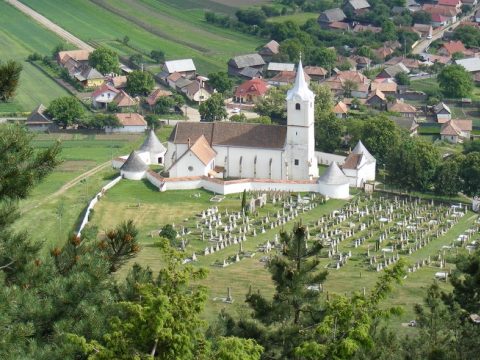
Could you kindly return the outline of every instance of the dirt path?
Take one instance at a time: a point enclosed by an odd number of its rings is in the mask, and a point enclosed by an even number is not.
[[[16,8],[32,18],[47,28],[55,33],[68,42],[76,46],[80,49],[92,51],[94,50],[94,48],[73,35],[29,7],[16,0],[6,0],[6,2],[10,4]]]
[[[111,160],[101,164],[92,169],[89,170],[83,173],[71,180],[66,183],[58,190],[54,193],[47,196],[40,201],[36,203],[21,209],[22,214],[34,209],[55,198],[60,196],[65,193],[65,192],[79,183],[83,180],[88,178],[103,170],[111,164]]]

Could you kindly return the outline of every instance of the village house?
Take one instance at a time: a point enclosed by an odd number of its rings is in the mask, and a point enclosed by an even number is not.
[[[340,101],[334,106],[333,111],[333,112],[337,118],[343,119],[347,118],[348,112],[348,106],[342,101]]]
[[[105,127],[105,133],[144,133],[147,129],[147,123],[142,115],[135,113],[117,113],[115,115],[119,122],[119,127],[111,127],[109,126]]]
[[[426,12],[433,16],[435,15],[439,15],[443,16],[446,20],[447,24],[451,24],[457,21],[457,10],[454,8],[448,6],[444,6],[429,4],[424,4],[422,9]]]
[[[306,74],[310,77],[311,81],[318,82],[322,81],[323,80],[327,77],[328,73],[329,72],[325,69],[319,66],[305,66],[304,69],[305,74]]]
[[[449,21],[448,18],[442,15],[438,14],[432,14],[431,17],[431,24],[433,28],[443,27],[448,25]]]
[[[264,59],[258,54],[249,54],[245,55],[237,56],[228,61],[228,74],[234,76],[243,76],[247,78],[251,78],[258,77],[250,73],[242,73],[243,70],[249,69],[253,69],[256,74],[260,73],[261,75],[265,63]]]
[[[372,108],[379,110],[385,110],[387,106],[387,101],[386,97],[384,93],[377,89],[377,90],[373,91],[367,99],[366,104]]]
[[[441,6],[445,6],[454,8],[457,12],[459,12],[461,11],[462,1],[460,0],[438,0],[437,3],[437,4]]]
[[[55,129],[57,128],[53,121],[50,119],[46,113],[46,107],[42,104],[38,105],[30,114],[27,119],[25,123],[26,127],[31,131],[38,132],[43,132]]]
[[[475,12],[474,19],[475,17],[475,22],[480,23],[480,10],[478,10]]]
[[[401,117],[408,118],[415,118],[416,114],[416,108],[413,106],[402,101],[397,101],[392,104],[388,106],[388,111],[393,112],[400,113]]]
[[[418,135],[418,131],[419,125],[417,121],[413,118],[409,117],[390,117],[393,122],[399,127],[404,130],[408,132],[411,137]]]
[[[115,97],[120,91],[108,84],[104,83],[99,87],[91,94],[92,102],[93,107],[98,108],[107,108],[107,104],[111,103]]]
[[[347,32],[351,30],[350,24],[346,22],[333,22],[329,24],[328,25],[328,29],[333,30],[339,30],[345,32]]]
[[[117,89],[125,89],[127,85],[127,76],[115,76],[107,79],[107,83]]]
[[[451,119],[452,113],[450,109],[445,103],[441,102],[433,107],[433,111],[437,119],[438,124],[439,123],[444,123]]]
[[[105,79],[105,77],[99,72],[95,69],[90,67],[87,67],[82,71],[74,75],[74,78],[78,81],[86,88],[94,88],[100,86],[104,83]]]
[[[385,68],[377,75],[377,79],[385,79],[389,78],[394,79],[397,74],[402,72],[408,74],[410,73],[410,70],[401,62],[394,65],[389,66]]]
[[[114,104],[118,107],[121,112],[133,112],[137,111],[139,102],[128,95],[125,91],[121,90],[120,90],[118,94],[115,97],[112,102]]]
[[[319,23],[322,28],[329,28],[332,23],[336,23],[341,22],[346,19],[346,16],[343,11],[339,8],[334,8],[332,9],[328,9],[321,13],[317,20],[318,24]]]
[[[371,84],[371,91],[379,90],[386,95],[396,96],[398,85],[397,84],[393,79],[388,78],[386,79],[374,79]]]
[[[467,50],[464,45],[461,41],[448,41],[450,42],[446,42],[438,49],[437,53],[438,55],[447,56],[451,57],[453,54],[458,53],[464,54],[468,51]]]
[[[271,40],[258,51],[258,54],[263,58],[265,62],[269,62],[275,55],[279,54],[280,49],[280,45],[277,41],[273,40]]]
[[[296,71],[283,71],[276,74],[276,75],[269,79],[267,79],[268,84],[274,86],[283,86],[293,84],[295,80],[296,76]],[[306,83],[308,84],[310,83],[310,79],[309,75],[303,72]]]
[[[348,89],[351,93],[345,95],[350,96],[356,98],[367,98],[368,96],[370,85],[370,80],[365,76],[361,73],[357,71],[340,71],[335,75],[325,81],[323,84],[330,88],[333,93],[337,95],[345,94],[345,86],[350,82],[355,84],[352,89]]]
[[[450,119],[442,125],[440,132],[441,139],[453,143],[459,143],[465,140],[469,140],[472,129],[472,120],[456,120]]]
[[[455,64],[462,66],[468,72],[472,74],[476,74],[480,72],[480,58],[476,57],[471,57],[473,58],[468,58],[455,60]]]
[[[202,102],[208,100],[211,96],[212,92],[206,85],[206,78],[199,77],[195,80],[191,81],[187,84],[179,89],[179,90],[186,95],[189,100],[196,102]]]
[[[72,50],[68,51],[60,51],[57,55],[57,61],[60,66],[66,69],[72,78],[76,73],[81,72],[85,68],[89,67],[88,62],[89,56],[92,51],[86,50]]]
[[[350,0],[346,3],[345,7],[345,11],[350,12],[356,15],[361,15],[369,11],[370,7],[369,3],[365,0]]]
[[[474,7],[476,4],[477,6],[478,1],[476,0],[462,0],[462,4],[464,5],[468,5]]]
[[[396,56],[386,61],[384,65],[387,66],[398,65],[396,64],[402,63],[405,67],[411,71],[419,69],[419,68],[422,64],[419,60],[415,59],[413,59],[401,56]]]
[[[372,62],[372,60],[366,57],[357,55],[353,55],[352,58],[356,63],[356,70],[360,70],[367,69],[369,68]]]
[[[145,101],[150,107],[150,108],[154,107],[159,98],[167,96],[172,96],[172,92],[167,90],[164,90],[160,88],[157,88],[152,91],[145,100]]]
[[[414,24],[412,28],[412,30],[419,34],[420,37],[425,38],[431,39],[433,30],[432,25],[424,24]]]
[[[161,73],[157,75],[159,78],[165,82],[167,82],[167,78],[174,73],[178,73],[182,77],[187,79],[191,79],[196,77],[196,68],[194,63],[192,59],[181,59],[177,60],[165,61]]]
[[[392,48],[385,46],[379,48],[374,50],[374,53],[377,58],[381,60],[385,60],[387,57],[391,56],[394,52],[394,50]]]
[[[238,103],[253,104],[259,99],[264,97],[268,90],[268,84],[264,80],[260,79],[252,79],[247,81],[246,81],[236,88],[234,95],[234,101]]]
[[[409,11],[413,13],[413,12],[420,11],[421,9],[421,7],[419,3],[414,0],[407,0],[406,3],[406,7]]]
[[[369,31],[373,33],[380,33],[382,30],[382,28],[373,26],[374,25],[367,24],[369,25],[363,25],[358,23],[354,26],[353,31],[353,32],[358,33],[362,32]]]
[[[295,69],[295,64],[291,63],[284,63],[270,62],[267,67],[267,73],[270,77],[280,72],[287,71],[294,71]]]

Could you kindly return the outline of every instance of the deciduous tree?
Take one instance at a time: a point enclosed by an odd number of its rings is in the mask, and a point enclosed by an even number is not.
[[[472,79],[470,75],[462,66],[458,65],[449,65],[444,67],[437,77],[438,82],[441,89],[445,96],[455,98],[462,98],[469,97],[474,88]]]
[[[74,124],[78,123],[80,119],[84,116],[85,110],[83,106],[78,99],[72,96],[65,96],[53,100],[50,104],[47,109],[47,113],[52,117],[54,122],[59,126],[65,128]]]
[[[114,72],[118,72],[119,64],[119,59],[117,53],[114,51],[105,47],[99,47],[92,52],[89,56],[89,65],[94,68],[98,70],[101,74],[106,74]]]
[[[215,93],[206,101],[201,103],[199,107],[199,112],[203,120],[211,122],[213,121],[222,120],[228,116],[224,102],[223,96],[219,93]]]
[[[139,70],[135,70],[127,75],[127,85],[126,89],[129,94],[133,96],[144,96],[149,94],[153,89],[155,85],[155,82],[152,76],[149,72]]]

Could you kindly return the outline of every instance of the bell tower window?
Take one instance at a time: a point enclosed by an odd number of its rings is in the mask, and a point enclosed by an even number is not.
[[[296,103],[295,105],[295,109],[297,110],[301,110],[299,109],[301,108],[299,103]]]

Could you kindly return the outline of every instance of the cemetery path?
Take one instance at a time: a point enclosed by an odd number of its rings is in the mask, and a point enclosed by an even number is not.
[[[71,180],[66,183],[55,192],[44,198],[40,201],[30,205],[20,210],[23,213],[25,213],[40,206],[41,205],[55,198],[60,196],[73,187],[78,184],[82,181],[85,180],[108,167],[111,163],[110,160],[97,166],[83,173]]]
[[[5,0],[10,4],[19,10],[32,18],[70,43],[76,46],[80,49],[92,51],[94,50],[94,48],[81,40],[51,21],[49,19],[17,0]]]

